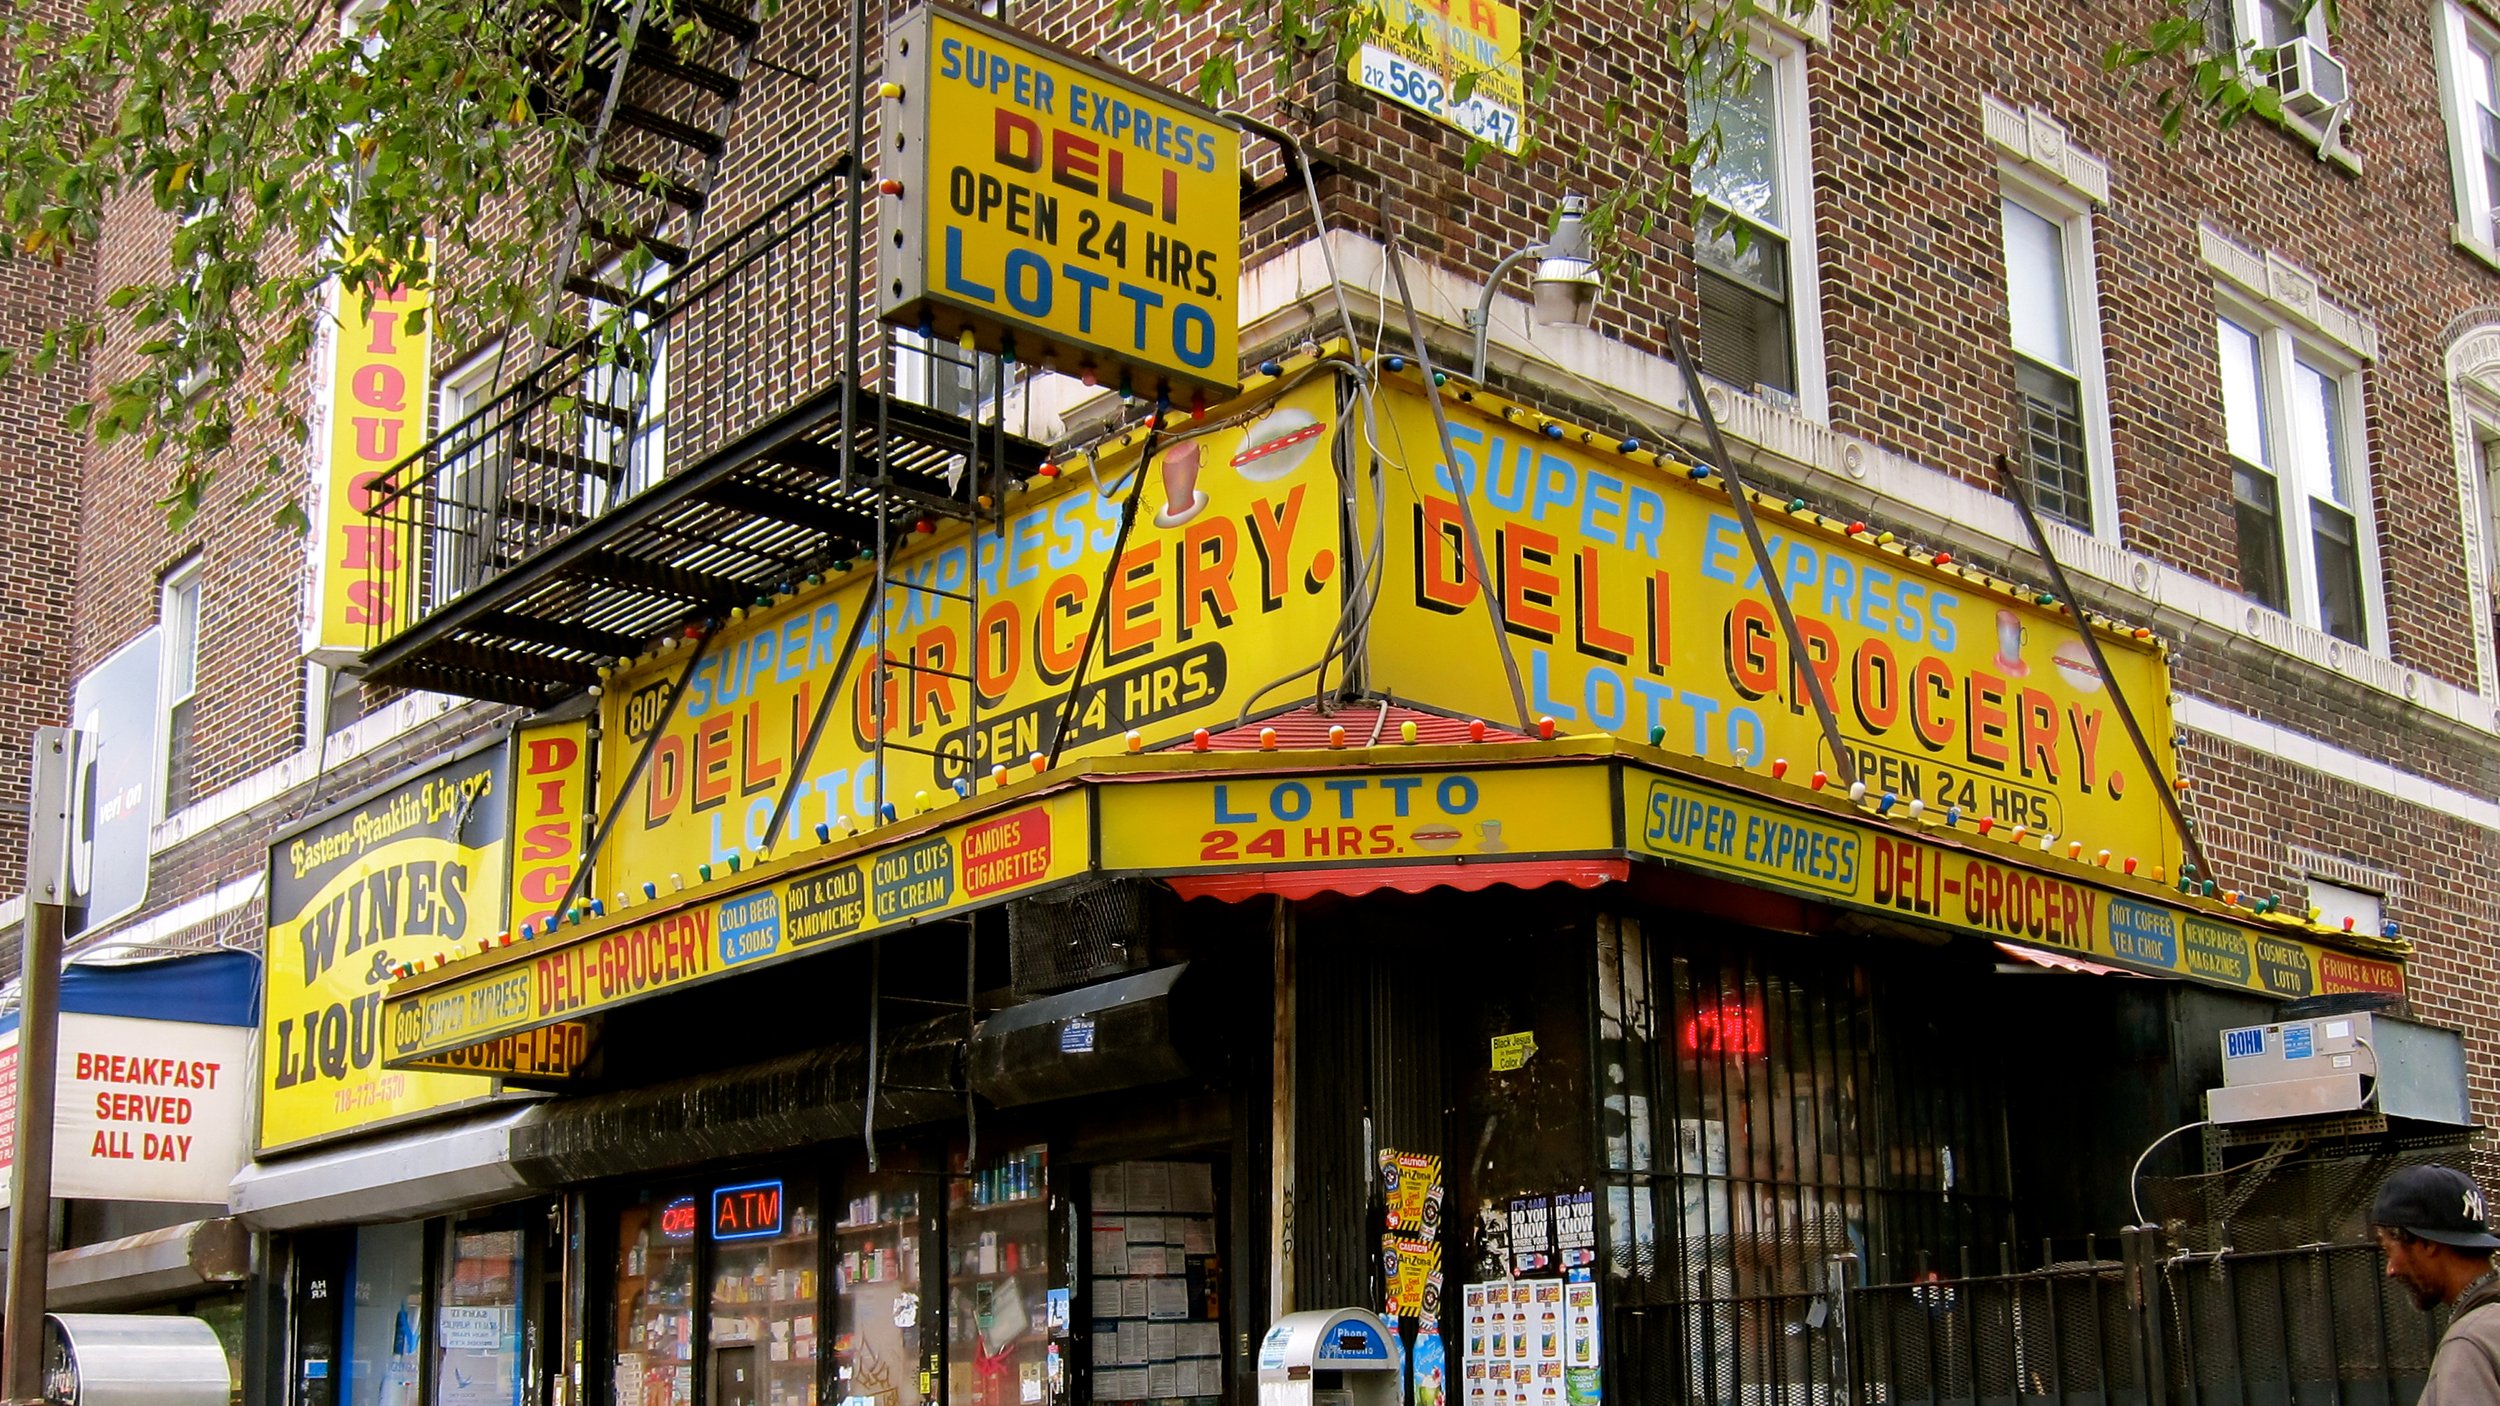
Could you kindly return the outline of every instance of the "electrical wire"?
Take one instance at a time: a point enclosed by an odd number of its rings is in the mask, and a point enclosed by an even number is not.
[[[2145,1147],[2136,1159],[2130,1173],[2129,1182],[2130,1198],[2136,1225],[2145,1225],[2145,1217],[2141,1206],[2139,1188],[2143,1168],[2153,1152],[2170,1139],[2183,1133],[2212,1125],[2212,1119],[2202,1119],[2182,1125],[2160,1135]]]

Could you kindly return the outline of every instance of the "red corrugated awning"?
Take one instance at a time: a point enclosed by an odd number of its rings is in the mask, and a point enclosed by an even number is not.
[[[1586,889],[1629,878],[1629,861],[1619,859],[1549,860],[1455,864],[1387,865],[1344,868],[1266,871],[1170,878],[1170,886],[1182,898],[1210,897],[1232,902],[1270,895],[1302,900],[1324,894],[1359,896],[1383,890],[1417,894],[1440,888],[1471,892],[1502,885],[1529,890],[1558,883]]]
[[[1997,942],[2001,951],[2017,959],[2053,970],[2098,975],[2141,978],[2143,974],[2129,970],[2100,964],[2044,950],[2025,947],[2003,942]]]

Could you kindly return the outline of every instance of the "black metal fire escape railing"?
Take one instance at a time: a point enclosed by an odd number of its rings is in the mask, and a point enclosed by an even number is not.
[[[1042,449],[882,389],[845,384],[846,366],[891,364],[892,347],[858,359],[857,343],[881,341],[845,249],[867,193],[846,158],[637,293],[592,306],[593,331],[562,348],[396,466],[373,487],[366,514],[383,546],[369,555],[369,598],[385,604],[362,663],[369,681],[542,707],[595,683],[599,667],[647,650],[656,639],[874,553],[880,529],[928,518],[981,519],[971,481],[1032,474]],[[968,458],[985,456],[983,476],[964,473]],[[949,360],[951,347],[903,354]]]

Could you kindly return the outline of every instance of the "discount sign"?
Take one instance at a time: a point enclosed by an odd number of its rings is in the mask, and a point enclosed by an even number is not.
[[[1206,109],[968,15],[928,8],[907,18],[889,35],[887,104],[901,179],[890,183],[899,244],[881,289],[886,319],[994,353],[1130,380],[1138,391],[1185,389],[1230,393],[1237,385],[1237,294],[1240,259],[1239,136]]]

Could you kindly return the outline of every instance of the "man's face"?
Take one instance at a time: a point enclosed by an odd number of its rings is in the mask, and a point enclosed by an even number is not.
[[[2386,1258],[2386,1275],[2404,1286],[2420,1307],[2427,1310],[2439,1306],[2446,1298],[2445,1284],[2436,1272],[2440,1266],[2438,1248],[2430,1243],[2380,1226],[2374,1233]]]

